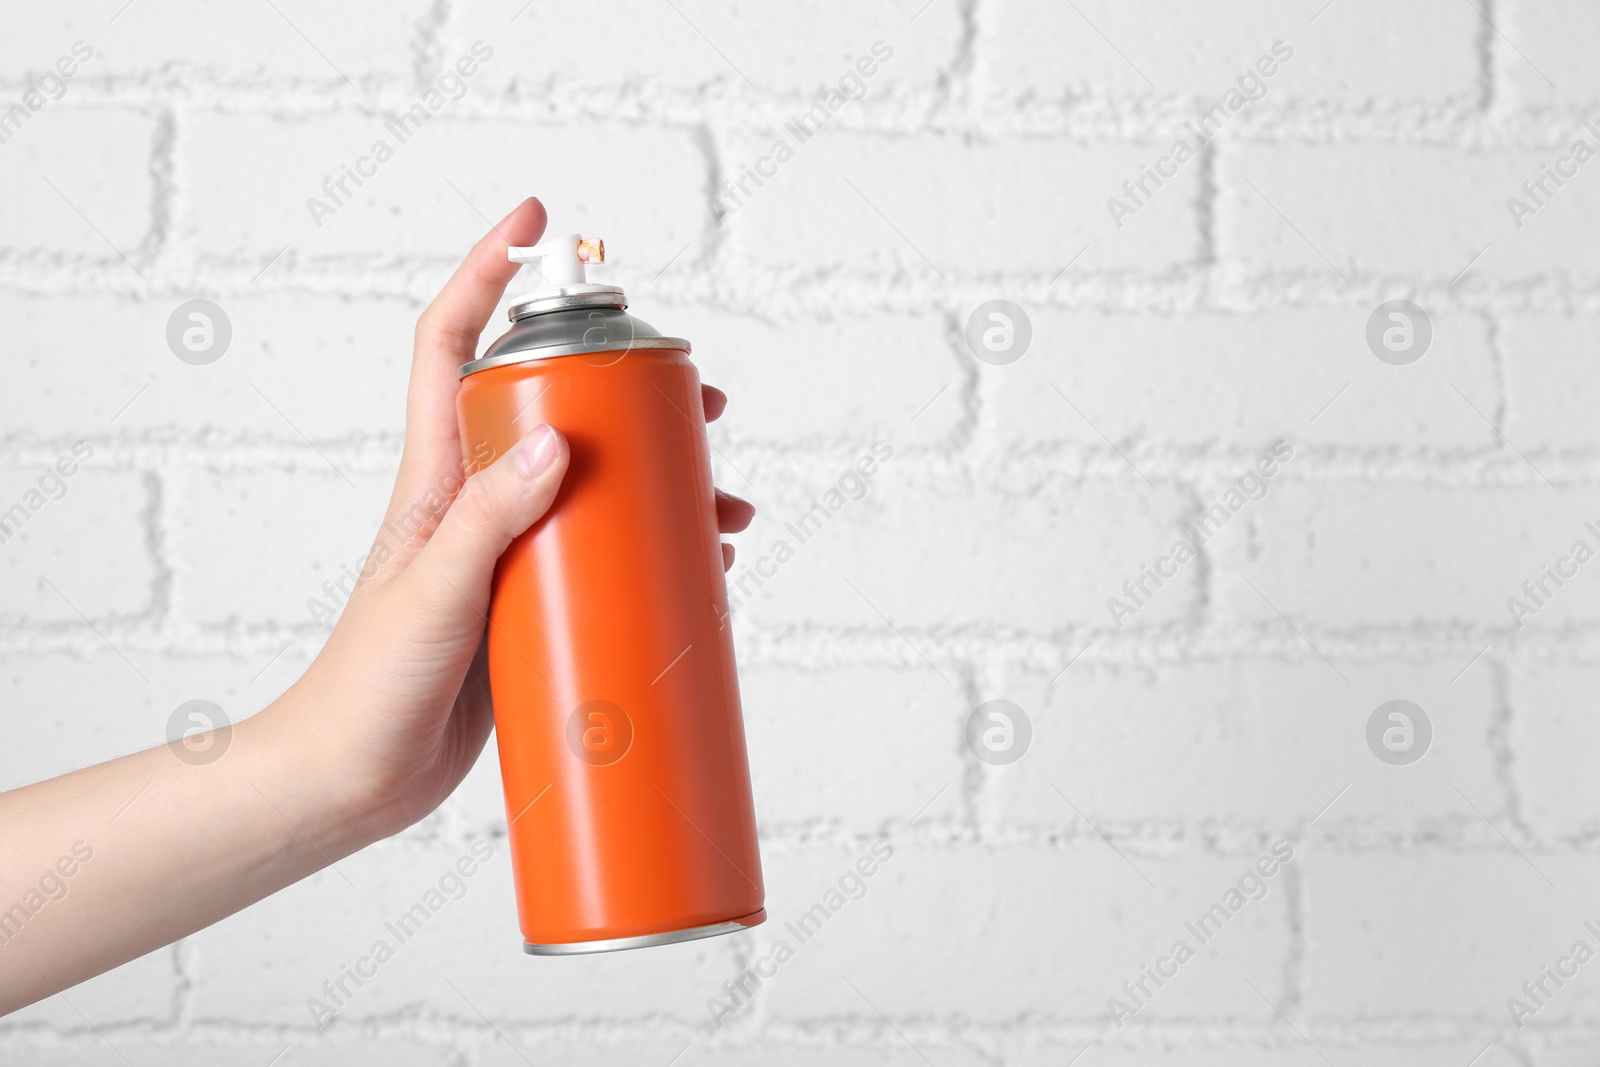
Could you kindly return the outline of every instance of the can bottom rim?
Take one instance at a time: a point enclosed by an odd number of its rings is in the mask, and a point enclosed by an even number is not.
[[[523,948],[526,954],[542,956],[560,956],[618,951],[678,943],[731,933],[758,925],[766,920],[765,908],[739,918],[682,929],[629,937],[558,943],[539,944],[524,942]]]

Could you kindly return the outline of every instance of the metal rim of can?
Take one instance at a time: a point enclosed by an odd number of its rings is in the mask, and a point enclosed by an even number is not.
[[[514,322],[534,315],[573,308],[592,307],[604,307],[625,309],[629,306],[622,288],[611,286],[561,287],[530,299],[524,299],[512,305],[508,310],[508,318]]]
[[[691,350],[690,342],[682,338],[664,337],[646,337],[633,339],[627,346],[615,349],[597,348],[582,344],[562,345],[508,352],[491,357],[477,359],[462,366],[458,372],[458,378],[463,378],[471,374],[501,366],[571,355],[601,355],[611,352],[625,353],[638,349],[676,349],[688,354]]]
[[[767,911],[763,907],[752,913],[737,918],[687,928],[637,936],[562,943],[535,943],[524,941],[524,954],[538,956],[565,956],[620,951],[692,941],[740,931],[764,923]]]

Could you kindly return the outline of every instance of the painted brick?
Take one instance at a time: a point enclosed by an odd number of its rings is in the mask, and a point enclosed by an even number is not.
[[[1600,382],[1595,376],[1593,354],[1600,342],[1600,324],[1588,318],[1547,315],[1517,315],[1503,322],[1497,343],[1504,354],[1507,401],[1506,436],[1524,450],[1593,449],[1600,441],[1600,434],[1588,414],[1600,389]]]
[[[450,1019],[471,1024],[537,1019],[674,1017],[700,1021],[702,990],[719,986],[734,970],[727,937],[669,947],[649,954],[606,954],[558,960],[529,957],[523,952],[512,893],[509,856],[502,838],[469,877],[458,877],[457,861],[478,856],[469,845],[386,845],[364,851],[192,937],[202,972],[193,1007],[197,1019],[232,1019],[241,1000],[254,1004],[256,1019],[312,1032],[326,1007],[342,1022],[381,1019],[426,1001]],[[403,938],[388,926],[442,885],[445,896],[425,922]],[[347,997],[323,990],[323,983],[339,980],[346,965],[374,972],[359,986],[346,979]],[[383,940],[393,956],[379,967],[361,963]]]
[[[182,0],[156,12],[119,2],[92,9],[46,8],[21,15],[28,25],[14,28],[0,47],[0,68],[15,72],[8,80],[31,81],[25,74],[46,71],[80,39],[94,51],[75,77],[87,80],[168,76],[180,72],[226,83],[247,83],[286,79],[322,84],[335,91],[349,91],[346,78],[357,84],[412,78],[411,43],[428,8],[424,0],[405,0],[397,4],[370,0],[334,7],[297,0],[275,0],[273,5],[247,11],[198,0]]]
[[[966,414],[960,399],[965,375],[961,354],[953,350],[948,323],[933,313],[910,316],[872,315],[776,322],[737,313],[735,308],[713,310],[666,305],[660,309],[641,299],[634,308],[664,332],[689,338],[703,380],[724,390],[732,399],[723,428],[729,438],[792,448],[826,444],[854,445],[880,438],[899,446],[923,446],[948,440],[960,427]]]
[[[689,91],[713,89],[786,98],[819,96],[831,89],[858,99],[863,91],[846,74],[881,40],[893,54],[864,80],[866,99],[933,90],[958,47],[960,15],[954,4],[930,7],[913,22],[906,11],[892,5],[867,6],[842,21],[823,0],[807,0],[778,11],[750,8],[729,0],[687,0],[669,7],[642,0],[623,0],[603,10],[563,5],[522,8],[472,0],[457,15],[449,50],[454,54],[478,37],[491,41],[497,50],[495,65],[485,75],[499,92],[532,97],[566,89],[643,94],[662,89]]]
[[[1533,4],[1525,0],[1513,0],[1496,9],[1496,24],[1513,47],[1496,48],[1495,78],[1518,105],[1529,106],[1552,104],[1578,109],[1589,107],[1600,97],[1600,82],[1581,45],[1600,30],[1600,14],[1587,5],[1566,0],[1551,4]]]
[[[140,245],[151,231],[153,194],[150,165],[157,125],[144,114],[105,107],[72,108],[48,105],[29,118],[0,150],[0,185],[16,193],[0,199],[0,228],[11,251],[69,257],[106,268],[122,284],[142,285]]]
[[[1260,98],[1255,106],[1272,107],[1286,99],[1325,98],[1351,103],[1381,100],[1473,102],[1477,95],[1476,15],[1441,0],[1429,0],[1398,11],[1378,0],[1355,0],[1326,10],[1291,11],[1266,0],[1252,0],[1204,9],[1176,9],[1154,2],[1117,3],[1101,0],[1070,6],[1035,0],[1004,0],[985,21],[981,50],[985,78],[1001,96],[1070,97],[1093,93],[1195,97],[1211,104],[1239,85],[1239,78],[1281,40],[1294,52],[1266,81],[1265,97],[1249,82],[1242,91]]]
[[[1493,430],[1451,387],[1452,381],[1470,396],[1495,396],[1494,364],[1483,320],[1466,315],[1438,315],[1433,322],[1433,356],[1403,367],[1380,362],[1365,346],[1367,309],[1353,308],[1272,313],[1257,316],[1105,314],[1035,309],[1029,313],[1033,334],[1029,351],[1014,364],[981,367],[985,423],[1000,442],[1019,449],[1055,440],[1101,448],[1108,437],[1125,450],[1141,444],[1261,450],[1281,439],[1298,446],[1485,448],[1498,442]]]
[[[1005,819],[1027,824],[1083,827],[1069,800],[1103,831],[1137,832],[1147,820],[1169,826],[1243,825],[1281,834],[1326,832],[1359,827],[1381,834],[1402,831],[1435,833],[1452,820],[1476,829],[1479,818],[1470,803],[1492,812],[1502,808],[1503,793],[1488,744],[1495,704],[1491,675],[1479,669],[1450,684],[1463,664],[1449,660],[1336,665],[1350,681],[1345,685],[1320,661],[1291,664],[1236,659],[1228,663],[1166,666],[1148,671],[1116,671],[1081,661],[1051,686],[1043,676],[1018,678],[1016,688],[1000,694],[1022,706],[1033,727],[1031,746],[1017,763],[987,769]],[[1433,733],[1425,759],[1399,768],[1381,761],[1367,748],[1367,722],[1378,706],[1392,699],[1408,699],[1428,711]]]
[[[1206,544],[1218,562],[1213,601],[1221,615],[1282,625],[1279,611],[1300,626],[1342,627],[1395,625],[1410,621],[1471,624],[1516,630],[1517,620],[1507,602],[1514,597],[1534,611],[1530,616],[1519,610],[1521,633],[1546,632],[1592,615],[1594,600],[1584,589],[1589,576],[1582,566],[1561,588],[1548,581],[1542,607],[1522,589],[1523,583],[1540,578],[1545,566],[1562,566],[1578,540],[1586,540],[1593,551],[1600,542],[1584,525],[1600,514],[1600,496],[1587,489],[1554,490],[1543,484],[1522,488],[1294,482],[1291,473],[1263,499],[1245,506]]]
[[[1308,848],[1303,860],[1307,899],[1307,946],[1305,1012],[1312,1019],[1423,1015],[1439,1019],[1484,1020],[1513,1035],[1517,1029],[1506,1005],[1507,997],[1522,996],[1521,985],[1570,951],[1575,941],[1587,938],[1592,950],[1598,939],[1583,924],[1596,919],[1593,901],[1600,866],[1594,857],[1521,855],[1508,847],[1471,854],[1339,854]],[[1591,979],[1570,982],[1532,1018],[1540,1025],[1593,1015],[1598,990]]]
[[[1596,814],[1600,791],[1586,756],[1574,756],[1594,751],[1589,743],[1600,734],[1600,725],[1588,711],[1600,670],[1588,665],[1532,664],[1518,670],[1512,677],[1510,743],[1513,756],[1512,772],[1520,792],[1522,818],[1536,835],[1555,837],[1592,837],[1600,828],[1600,817]]]
[[[420,308],[400,301],[355,302],[346,298],[264,293],[239,298],[198,292],[191,297],[209,299],[222,308],[231,329],[229,347],[217,361],[199,367],[179,360],[167,347],[168,322],[188,299],[96,301],[96,320],[111,328],[97,346],[108,365],[104,374],[78,375],[61,350],[61,332],[85,313],[83,298],[45,297],[0,303],[0,330],[15,386],[0,396],[0,418],[13,431],[51,438],[70,431],[91,437],[168,430],[233,438],[243,435],[293,445],[365,434],[402,434],[413,330]]]
[[[185,619],[210,624],[271,621],[286,625],[315,625],[323,615],[307,603],[315,599],[323,609],[343,606],[335,585],[349,573],[358,573],[378,534],[392,485],[391,475],[338,471],[314,456],[318,469],[242,473],[196,470],[191,473],[177,509],[176,549],[182,561],[173,580],[177,609]],[[276,590],[270,598],[262,599],[262,588]],[[334,582],[332,593],[323,586]]]
[[[723,199],[719,214],[736,256],[758,265],[813,271],[848,269],[878,274],[896,271],[938,279],[964,273],[1027,270],[1055,275],[1083,251],[1082,268],[1163,270],[1191,260],[1198,249],[1199,224],[1193,207],[1199,186],[1197,167],[1189,165],[1119,230],[1114,225],[1105,200],[1167,146],[1135,144],[1090,148],[1038,139],[971,142],[961,138],[922,135],[891,139],[827,129],[804,141],[788,128],[733,140],[723,149],[723,174],[736,183],[748,168],[775,172],[758,187],[752,178]],[[783,141],[793,157],[781,162],[776,142]]]
[[[1132,470],[1123,481],[1064,484],[1059,479],[1013,494],[993,485],[960,485],[919,473],[891,458],[869,479],[851,478],[854,467],[844,464],[834,480],[780,484],[769,474],[752,471],[753,487],[724,479],[723,486],[752,498],[762,510],[741,541],[741,553],[728,577],[734,615],[760,623],[805,621],[889,633],[885,616],[896,626],[926,627],[946,621],[951,602],[960,602],[963,621],[1045,631],[1071,624],[1100,625],[1106,617],[1104,603],[1141,564],[1168,548],[1185,504],[1175,489],[1146,486]],[[1137,620],[1148,625],[1181,617],[1193,606],[1198,580],[1191,573],[1172,585]],[[829,505],[828,490],[841,482],[858,497]],[[832,516],[801,523],[818,503]],[[1072,544],[1071,554],[1048,552],[1043,546]]]
[[[159,1037],[123,1034],[102,1039],[92,1034],[65,1047],[15,1042],[19,1061],[42,1067],[88,1067],[106,1062],[107,1057],[139,1067],[259,1067],[277,1057],[280,1064],[325,1067],[348,1064],[352,1067],[371,1067],[399,1062],[425,1067],[454,1067],[462,1061],[456,1049],[402,1038],[374,1039],[356,1030],[311,1037],[297,1034],[285,1040],[257,1035],[170,1034]]]
[[[5,543],[0,548],[0,572],[6,575],[7,592],[0,615],[40,622],[82,625],[83,618],[93,620],[132,615],[150,607],[157,573],[145,535],[145,513],[151,502],[151,487],[139,474],[106,466],[115,460],[114,449],[83,444],[75,453],[70,443],[49,463],[0,469],[0,511],[5,517]]]
[[[132,1023],[169,1022],[173,1019],[179,983],[173,948],[163,948],[132,961],[118,969],[92,978],[6,1016],[8,1027],[43,1027],[57,1031],[79,1031],[93,1037],[95,1027],[110,1027]],[[103,1043],[93,1050],[101,1063],[110,1052]]]
[[[0,550],[0,691],[11,714],[0,789],[162,742],[177,704],[204,697],[242,718],[291,685],[317,647],[305,601],[366,552],[391,486],[415,316],[474,239],[525,194],[545,197],[555,231],[604,235],[612,261],[594,277],[624,284],[643,318],[694,341],[696,362],[734,401],[711,435],[718,481],[762,508],[730,576],[772,917],[758,931],[645,953],[541,963],[519,952],[493,746],[451,799],[420,825],[189,939],[67,992],[7,1019],[0,1061],[33,1064],[519,1064],[527,1062],[722,1064],[1351,1063],[1558,1067],[1593,1059],[1594,984],[1585,972],[1518,1033],[1504,1001],[1595,923],[1588,631],[1596,621],[1585,568],[1516,630],[1505,601],[1600,520],[1592,423],[1596,188],[1588,163],[1518,223],[1506,203],[1578,138],[1595,93],[1587,48],[1597,16],[1572,4],[1342,1],[1299,8],[1242,0],[1193,11],[1138,0],[1011,0],[765,8],[731,0],[621,0],[604,8],[488,1],[245,5],[108,1],[16,11],[0,41],[0,114],[78,38],[97,54],[0,145],[1,512],[80,438],[96,456]],[[1296,862],[1119,1031],[1105,1003],[1243,874],[1253,840],[1301,832]],[[1180,526],[1279,437],[1296,458],[1116,635],[1105,601],[1169,548]],[[483,833],[497,854],[320,1033],[305,1005]],[[1279,38],[1296,51],[1214,142],[1118,227],[1106,204]],[[721,1030],[706,1005],[885,833],[897,853]],[[1426,358],[1403,368],[1374,360],[1364,340],[1371,302],[1420,297],[1436,331]],[[1027,357],[1006,367],[976,361],[961,339],[972,306],[991,297],[1023,303],[1035,331]],[[1009,767],[979,763],[962,737],[972,702],[1013,698],[1033,717],[1033,748]],[[230,353],[206,368],[179,363],[164,342],[168,315],[191,296],[221,302],[235,329]],[[1437,732],[1426,760],[1390,768],[1366,751],[1365,721],[1381,700],[1423,704]],[[405,144],[384,124],[480,38],[495,55]],[[805,142],[786,127],[880,38],[895,54]],[[398,149],[318,227],[306,204],[381,137]],[[787,528],[833,488],[846,502],[803,542]],[[758,185],[746,175],[781,136],[795,152]],[[723,178],[746,187],[719,228],[708,199]],[[876,439],[895,449],[870,478],[849,471]],[[1088,629],[1107,644],[1058,677]],[[1330,655],[1303,648],[1279,610]]]
[[[506,121],[462,121],[446,104],[420,128],[407,128],[404,139],[388,127],[394,115],[350,112],[314,118],[212,113],[195,114],[183,161],[191,189],[191,209],[181,221],[182,236],[206,255],[263,270],[282,251],[298,260],[358,263],[405,253],[443,257],[453,262],[526,195],[539,195],[552,208],[554,232],[587,231],[603,234],[615,255],[617,276],[650,278],[701,235],[706,164],[691,138],[683,132],[613,124],[552,126]],[[573,168],[568,161],[596,156],[649,159],[649,167]],[[359,186],[347,179],[342,192],[323,190],[324,180],[340,180],[346,166],[371,173]],[[335,211],[330,216],[307,206],[313,198]],[[493,167],[474,160],[491,149]],[[380,164],[380,141],[393,155]],[[468,80],[467,96],[483,88]]]
[[[901,845],[863,881],[852,866],[867,849],[818,850],[766,857],[770,923],[749,933],[756,959],[776,956],[781,938],[793,954],[755,994],[771,1017],[784,1019],[882,1013],[892,1018],[952,1016],[987,1022],[1048,1018],[1110,1021],[1106,1001],[1182,938],[1197,953],[1136,1017],[1141,1022],[1199,1016],[1259,1020],[1270,1011],[1233,975],[1243,972],[1269,995],[1280,995],[1282,954],[1287,950],[1284,883],[1270,882],[1265,896],[1240,910],[1203,945],[1184,926],[1219,900],[1253,859],[1188,858],[1162,862],[1140,856],[1129,863],[1099,841],[1060,851],[1026,848],[935,850]],[[843,878],[857,897],[834,907],[826,896]],[[832,916],[802,928],[797,921],[819,904]]]
[[[1420,1040],[1383,1043],[1352,1040],[1336,1032],[1316,1031],[1303,1037],[1279,1022],[1277,1039],[1256,1044],[1221,1040],[1203,1046],[1195,1040],[1158,1043],[1136,1039],[1119,1043],[1102,1039],[1089,1048],[1096,1061],[1115,1067],[1169,1063],[1213,1067],[1306,1067],[1326,1063],[1324,1056],[1336,1064],[1345,1060],[1387,1067],[1446,1067],[1481,1056],[1480,1062],[1497,1067],[1504,1067],[1521,1062],[1512,1051],[1498,1044],[1484,1056],[1485,1041],[1459,1040]],[[1042,1042],[1030,1048],[1015,1062],[1018,1067],[1037,1067],[1063,1063],[1084,1050],[1083,1044]]]
[[[762,822],[780,825],[820,820],[866,830],[909,822],[945,788],[958,793],[963,770],[959,746],[962,711],[957,694],[927,669],[900,671],[863,667],[827,671],[761,667],[742,671],[741,685],[758,811]]]
[[[1220,167],[1219,250],[1223,257],[1254,269],[1302,270],[1329,275],[1419,276],[1438,283],[1541,276],[1553,271],[1592,273],[1600,263],[1600,253],[1587,237],[1587,223],[1600,209],[1600,187],[1583,168],[1539,204],[1522,193],[1523,183],[1541,177],[1541,166],[1555,166],[1568,150],[1470,152],[1446,146],[1366,145],[1243,146]],[[1507,205],[1510,197],[1522,198],[1535,213],[1516,217]],[[1596,144],[1593,133],[1587,135],[1592,151]]]
[[[158,745],[169,740],[169,721],[179,705],[198,698],[214,702],[232,722],[248,717],[275,699],[305,665],[304,657],[291,652],[278,658],[282,672],[264,671],[272,654],[252,657],[200,657],[169,654],[153,655],[132,647],[124,650],[127,660],[102,642],[89,655],[82,657],[59,652],[8,655],[0,672],[0,682],[10,706],[27,710],[11,724],[15,743],[0,753],[0,787],[9,789]]]

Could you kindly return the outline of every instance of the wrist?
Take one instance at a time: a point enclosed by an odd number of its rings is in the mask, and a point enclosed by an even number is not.
[[[252,779],[299,836],[331,863],[403,828],[389,828],[382,791],[360,771],[366,763],[341,747],[337,734],[321,725],[297,685],[256,715],[236,725],[233,743],[249,754],[246,758],[253,767]]]

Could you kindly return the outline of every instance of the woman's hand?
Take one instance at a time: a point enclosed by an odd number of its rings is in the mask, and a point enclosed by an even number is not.
[[[198,930],[414,822],[436,807],[466,775],[493,726],[483,650],[491,581],[498,557],[552,505],[569,459],[559,428],[538,427],[494,464],[464,481],[455,410],[458,367],[474,357],[478,336],[517,269],[505,257],[506,246],[534,244],[545,229],[545,209],[530,198],[480,241],[418,323],[403,456],[386,523],[369,559],[378,568],[354,593],[326,646],[303,678],[262,713],[238,723],[220,761],[185,759],[180,745],[162,746],[0,794],[0,885],[23,887],[46,878],[71,878],[68,892],[12,906],[0,931],[0,1015],[37,1000]],[[717,512],[722,531],[742,531],[754,513],[749,503],[718,493]],[[721,415],[726,397],[707,387],[702,395],[707,419]]]
[[[383,530],[369,559],[379,564],[374,575],[356,590],[319,658],[273,714],[360,785],[356,801],[370,816],[361,831],[373,838],[396,832],[430,812],[459,784],[481,752],[492,725],[484,641],[492,575],[508,544],[542,517],[553,501],[568,463],[567,445],[556,427],[536,426],[515,448],[463,484],[463,456],[455,405],[458,367],[474,358],[480,334],[518,268],[506,258],[506,247],[537,244],[546,226],[546,212],[537,199],[526,200],[478,243],[418,322],[408,401],[406,443]],[[725,532],[743,531],[754,514],[748,502],[718,493],[718,523]],[[705,386],[702,396],[707,420],[720,416],[726,396]],[[732,547],[724,545],[724,565],[731,565]]]

